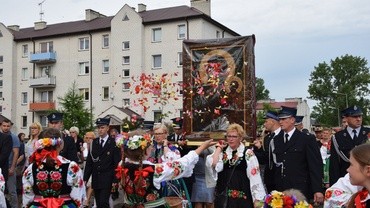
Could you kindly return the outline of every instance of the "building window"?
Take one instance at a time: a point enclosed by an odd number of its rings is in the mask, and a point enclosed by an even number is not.
[[[43,53],[53,52],[53,42],[44,42],[40,43],[40,52]]]
[[[122,48],[123,50],[127,50],[130,49],[130,42],[128,41],[124,41],[122,44]]]
[[[3,68],[0,68],[0,77],[4,76],[3,75]]]
[[[178,66],[182,66],[183,64],[182,52],[178,52]]]
[[[127,99],[123,99],[123,106],[125,107],[129,107],[130,105],[130,99],[126,98]]]
[[[4,87],[3,86],[3,80],[0,80],[0,88]]]
[[[1,105],[0,106],[0,114],[2,114],[2,109],[3,109]]]
[[[27,126],[27,116],[22,116],[22,126],[21,124],[22,128],[27,128],[28,124]]]
[[[84,100],[84,101],[88,101],[89,99],[89,94],[90,96],[89,92],[89,88],[81,88],[83,89],[79,89],[81,97],[82,95]]]
[[[3,37],[3,35],[1,31],[0,32],[0,37]]]
[[[129,82],[124,82],[123,85],[123,91],[127,91],[130,90],[130,86],[131,86]]]
[[[154,122],[156,123],[160,123],[162,119],[162,111],[158,110],[154,110],[156,111],[153,111]]]
[[[3,56],[0,56],[0,63],[3,63]]]
[[[186,35],[186,28],[184,24],[180,25],[178,25],[178,39],[185,39]]]
[[[22,104],[24,105],[28,103],[28,96],[27,92],[22,92],[21,104]]]
[[[152,31],[152,42],[160,42],[162,38],[162,35],[161,28],[154,28]]]
[[[123,64],[125,65],[130,64],[130,56],[123,56]]]
[[[103,73],[109,73],[109,60],[103,60]]]
[[[103,100],[108,100],[109,98],[109,87],[103,87],[102,90],[103,97],[102,95]]]
[[[22,45],[22,57],[28,57],[28,45]]]
[[[41,93],[41,102],[53,102],[53,91],[44,91],[42,92]]]
[[[47,120],[47,116],[44,115],[39,117],[40,123],[42,127],[47,127],[47,123],[48,125]]]
[[[89,62],[83,62],[79,63],[79,75],[85,75],[89,74]]]
[[[102,45],[103,43],[103,48],[108,48],[109,46],[109,35],[103,35],[103,39],[102,37],[103,42]]]
[[[153,68],[161,68],[162,66],[162,56],[160,55],[154,55],[152,56],[153,58]]]
[[[4,98],[3,97],[3,93],[4,92],[0,91],[0,99]]]
[[[49,77],[51,70],[51,66],[43,66],[41,69],[41,77]]]
[[[122,72],[122,77],[124,77],[125,78],[130,76],[130,70],[128,69],[123,69]]]
[[[22,80],[27,80],[29,77],[28,72],[28,68],[22,68],[21,77]]]
[[[79,38],[79,50],[88,50],[89,48],[89,38],[85,38],[87,37],[83,38]]]
[[[220,38],[220,31],[216,31],[216,38]]]

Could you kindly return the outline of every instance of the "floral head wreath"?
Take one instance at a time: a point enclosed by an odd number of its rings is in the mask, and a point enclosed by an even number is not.
[[[129,149],[134,150],[139,148],[144,149],[152,143],[152,139],[150,134],[145,134],[143,135],[135,135],[131,137],[128,137],[128,135],[121,135],[116,137],[116,145],[119,147],[125,146],[124,147]]]
[[[59,138],[44,138],[40,139],[35,142],[35,148],[38,149],[45,149],[43,148],[48,147],[55,146],[56,147],[61,145],[62,144],[62,140],[59,136]]]
[[[265,198],[264,207],[279,208],[284,208],[288,207],[297,208],[312,208],[312,206],[305,201],[298,201],[298,200],[294,195],[290,196],[283,193],[284,192],[272,191],[270,195],[269,193]]]

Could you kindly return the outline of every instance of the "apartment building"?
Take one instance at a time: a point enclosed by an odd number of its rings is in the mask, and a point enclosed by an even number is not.
[[[90,9],[85,10],[85,19],[71,22],[66,22],[49,25],[45,22],[36,22],[33,28],[21,28],[17,25],[7,26],[0,24],[0,113],[14,122],[15,132],[27,129],[31,122],[37,121],[41,122],[43,126],[47,125],[46,113],[51,110],[60,108],[58,97],[62,97],[75,81],[79,91],[84,97],[87,108],[91,109],[95,117],[113,113],[106,110],[128,108],[148,120],[154,120],[163,112],[172,112],[171,117],[181,116],[182,110],[182,97],[180,89],[178,95],[180,99],[171,101],[167,106],[154,105],[154,97],[148,100],[150,107],[146,112],[135,102],[143,95],[132,93],[132,87],[133,77],[138,77],[141,73],[159,75],[166,73],[179,73],[171,80],[181,88],[182,78],[182,40],[187,39],[209,39],[233,37],[240,35],[210,17],[211,5],[210,0],[191,0],[191,6],[181,6],[151,10],[147,10],[145,4],[139,4],[137,9],[126,4],[113,16],[106,16]],[[120,114],[119,119],[123,119],[125,114]]]

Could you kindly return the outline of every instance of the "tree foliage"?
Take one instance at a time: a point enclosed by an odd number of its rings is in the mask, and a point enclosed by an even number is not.
[[[269,90],[265,88],[264,82],[265,81],[261,78],[256,77],[256,100],[266,100],[270,99],[269,94]]]
[[[329,64],[325,62],[320,63],[316,66],[310,76],[310,80],[311,82],[308,88],[310,98],[318,101],[317,105],[313,107],[313,112],[311,116],[317,120],[320,124],[330,126],[337,126],[339,116],[338,109],[342,110],[346,108],[348,103],[349,106],[354,105],[360,106],[364,113],[363,119],[365,124],[369,124],[370,118],[369,120],[368,111],[370,104],[369,98],[370,92],[369,88],[370,82],[370,77],[369,68],[367,65],[367,59],[350,55],[345,55],[331,60]]]
[[[74,126],[78,127],[80,131],[80,135],[84,135],[87,131],[91,131],[93,129],[92,125],[92,121],[93,117],[89,109],[85,107],[85,104],[83,95],[80,95],[77,88],[75,81],[63,97],[58,97],[61,107],[59,111],[63,113],[63,122],[65,129],[69,129],[70,127]]]

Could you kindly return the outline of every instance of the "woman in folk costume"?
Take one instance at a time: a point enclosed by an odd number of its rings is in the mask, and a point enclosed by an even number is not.
[[[124,150],[123,158],[116,170],[117,172],[116,177],[120,179],[123,190],[125,207],[131,207],[135,208],[146,207],[163,207],[167,204],[160,191],[161,182],[176,179],[183,177],[189,177],[192,173],[192,171],[199,158],[199,155],[203,150],[216,143],[211,140],[207,140],[199,147],[195,150],[190,152],[183,157],[172,161],[165,161],[161,163],[153,163],[148,160],[154,147],[154,145],[150,135],[138,131],[130,133],[126,138],[121,137],[116,139],[117,146],[123,146]]]
[[[266,194],[260,174],[259,164],[257,159],[252,150],[247,148],[243,143],[243,138],[245,137],[245,133],[242,127],[238,124],[231,124],[227,129],[226,135],[227,143],[223,143],[221,142],[217,144],[215,152],[211,155],[207,156],[206,165],[210,170],[213,179],[217,181],[216,190],[216,194],[214,203],[216,208],[220,207],[249,208],[257,207],[263,203],[263,200]]]
[[[63,141],[59,130],[52,128],[50,128],[43,131],[40,135],[40,139],[35,142],[36,151],[30,156],[30,164],[24,172],[22,180],[23,184],[23,207],[70,207],[80,207],[82,204],[86,194],[85,185],[83,181],[83,174],[77,163],[68,160],[58,155],[59,151],[63,148]]]

